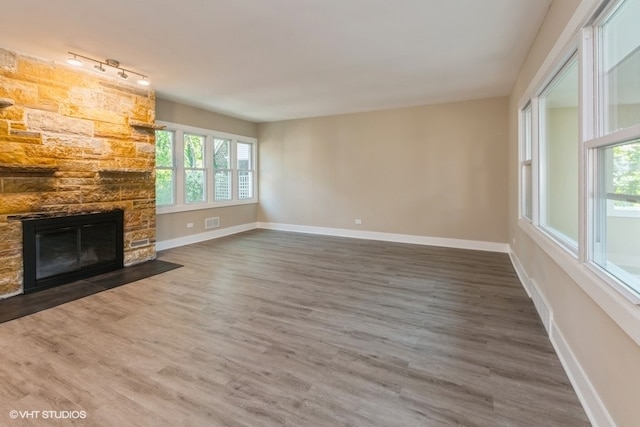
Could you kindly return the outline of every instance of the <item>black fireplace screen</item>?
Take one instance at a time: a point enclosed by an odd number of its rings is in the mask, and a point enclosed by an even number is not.
[[[119,210],[102,213],[46,218],[29,219],[23,220],[24,287],[25,292],[46,288],[117,269],[123,267],[123,212]]]

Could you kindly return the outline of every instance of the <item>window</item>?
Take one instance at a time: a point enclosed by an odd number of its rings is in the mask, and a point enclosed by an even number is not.
[[[185,190],[184,194],[185,198],[185,203],[202,203],[206,201],[206,171],[204,163],[205,140],[204,136],[195,135],[184,133],[184,156]]]
[[[640,207],[640,139],[614,146],[607,146],[599,148],[596,155],[597,163],[596,167],[598,188],[596,193],[599,197],[594,205],[596,209],[593,235],[594,239],[593,250],[593,261],[603,269],[631,287],[636,292],[640,294],[640,216],[627,216],[615,215],[612,211],[618,206],[633,208]]]
[[[617,1],[613,10],[606,15],[604,20],[597,29],[600,36],[598,53],[600,73],[600,89],[599,106],[602,113],[604,134],[608,134],[640,123],[640,24],[640,0]]]
[[[156,204],[159,206],[173,205],[175,198],[175,168],[173,152],[174,152],[174,132],[161,130],[156,132]]]
[[[162,123],[168,130],[156,130],[156,202],[159,214],[182,211],[256,202],[256,186],[255,159],[257,147],[257,140],[251,138],[169,123]]]
[[[640,195],[640,27],[638,23],[640,16],[640,0],[624,0],[612,3],[596,23],[594,30],[596,42],[594,49],[596,61],[596,70],[593,80],[598,89],[594,109],[597,113],[593,139],[586,141],[591,161],[588,166],[593,183],[592,218],[589,237],[590,247],[589,256],[592,263],[640,296]]]
[[[242,200],[245,199],[251,199],[253,196],[253,161],[252,157],[253,149],[253,144],[244,142],[240,142],[237,144],[238,180],[239,183],[238,188],[238,198]]]
[[[640,304],[640,192],[640,24],[640,0],[604,0],[598,16],[585,17],[581,48],[558,62],[552,72],[533,83],[521,105],[519,134],[520,138],[520,213],[523,220],[520,225],[550,253],[559,245],[573,254],[577,265],[590,267],[596,283],[615,288],[635,303]],[[570,45],[575,46],[579,41],[574,39]]]
[[[227,201],[232,199],[232,180],[231,157],[231,140],[220,138],[214,138],[214,156],[213,160],[214,166],[214,197],[215,201]]]
[[[579,85],[577,57],[573,56],[562,68],[540,95],[539,104],[540,174],[540,226],[553,237],[572,250],[577,252],[578,239],[579,205],[578,199],[579,181],[578,161],[579,141]]]
[[[533,182],[532,167],[532,106],[529,102],[522,112],[521,156],[521,161],[520,165],[521,173],[521,215],[531,221],[533,218],[533,191],[532,186]]]

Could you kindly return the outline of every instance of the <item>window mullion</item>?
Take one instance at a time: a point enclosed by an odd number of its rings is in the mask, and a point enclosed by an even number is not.
[[[210,203],[215,201],[214,193],[215,181],[215,174],[213,162],[213,158],[215,153],[214,142],[213,143],[214,137],[209,134],[205,136],[204,157],[205,177],[206,203]]]
[[[239,178],[237,160],[237,144],[238,140],[234,137],[231,142],[230,155],[232,182],[232,200],[236,201],[239,200]]]
[[[181,130],[175,130],[175,152],[176,180],[176,205],[185,205],[185,175],[184,142],[184,132]]]

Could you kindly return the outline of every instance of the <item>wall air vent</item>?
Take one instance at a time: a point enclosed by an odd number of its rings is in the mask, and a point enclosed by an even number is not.
[[[219,217],[212,217],[210,218],[206,218],[205,221],[205,229],[207,229],[218,228],[220,225],[220,221]]]

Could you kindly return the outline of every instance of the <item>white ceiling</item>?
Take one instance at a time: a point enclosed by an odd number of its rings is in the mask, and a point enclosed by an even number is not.
[[[0,15],[0,46],[63,63],[69,50],[98,59],[115,58],[124,66],[148,75],[160,97],[258,122],[374,110],[507,95],[552,0],[157,0],[20,0],[4,6]]]

